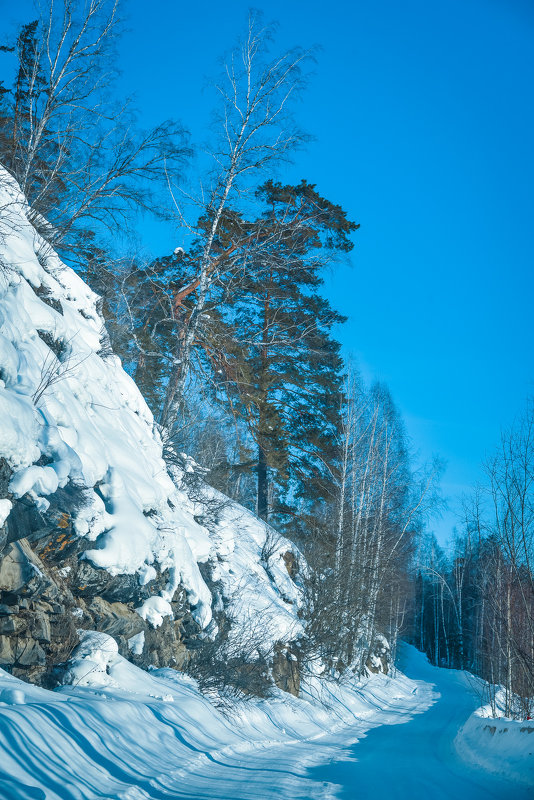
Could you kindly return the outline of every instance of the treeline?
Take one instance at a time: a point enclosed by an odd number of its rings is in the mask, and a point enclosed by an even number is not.
[[[525,412],[510,430],[503,432],[498,450],[485,466],[487,484],[479,489],[466,510],[465,531],[457,537],[452,555],[446,555],[433,540],[421,555],[416,581],[414,641],[437,665],[469,670],[487,681],[488,698],[495,714],[501,702],[506,716],[531,717],[534,712],[534,587],[532,559],[534,555],[534,404],[530,402]],[[501,686],[503,700],[495,695]]]

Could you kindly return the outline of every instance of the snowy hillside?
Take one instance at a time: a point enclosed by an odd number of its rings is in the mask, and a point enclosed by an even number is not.
[[[29,571],[38,570],[54,582],[54,598],[62,607],[72,605],[71,613],[80,627],[98,627],[119,636],[123,655],[142,657],[145,635],[174,619],[192,630],[216,632],[212,616],[212,597],[197,564],[209,562],[212,583],[217,586],[216,605],[239,623],[254,624],[250,618],[260,618],[266,642],[286,641],[298,635],[300,628],[296,615],[298,592],[284,561],[293,545],[278,536],[265,559],[269,528],[249,512],[204,486],[201,499],[189,500],[183,479],[193,468],[186,457],[183,470],[173,466],[172,479],[163,460],[161,443],[152,415],[137,388],[111,351],[95,293],[43,242],[27,218],[28,207],[12,179],[2,169],[0,193],[1,224],[0,237],[0,461],[2,478],[0,485],[0,547],[13,542],[8,557],[28,559]],[[5,642],[3,664],[23,668],[31,650],[41,662],[46,656],[46,640],[30,633],[25,634],[24,658],[18,657],[19,638]],[[23,595],[32,602],[27,582],[0,575],[0,589],[17,612]],[[206,527],[195,521],[205,516],[202,497],[219,508]],[[141,664],[166,664],[166,655],[146,654]],[[169,663],[179,663],[177,647],[169,656]],[[64,582],[69,600],[57,597]],[[47,614],[45,606],[29,609]],[[191,612],[192,622],[188,624],[185,607]],[[23,540],[30,541],[34,551],[29,551]]]

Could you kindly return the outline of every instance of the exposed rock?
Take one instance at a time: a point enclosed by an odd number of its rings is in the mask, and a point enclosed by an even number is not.
[[[79,641],[77,628],[100,630],[117,639],[120,653],[143,668],[149,665],[183,667],[190,658],[189,648],[200,633],[200,627],[193,618],[183,588],[179,588],[172,603],[175,619],[166,618],[158,629],[154,629],[137,614],[135,609],[147,597],[155,594],[168,584],[169,575],[161,572],[147,586],[140,586],[136,575],[112,576],[104,570],[96,568],[77,554],[69,553],[69,530],[58,530],[51,523],[49,533],[31,545],[23,538],[8,545],[0,565],[0,663],[19,677],[51,688],[61,680],[63,666]],[[127,642],[142,631],[145,637],[145,644],[141,653],[135,654]],[[47,518],[40,515],[41,532],[47,527]]]
[[[44,665],[46,662],[46,656],[44,651],[37,641],[29,637],[19,638],[18,637],[15,648],[15,660],[19,665],[24,666]]]
[[[11,615],[0,618],[0,634],[5,635],[18,634],[27,629],[27,621],[20,617]]]
[[[292,650],[291,645],[286,645],[279,643],[275,648],[272,665],[272,673],[274,682],[277,687],[295,696],[299,696],[300,686],[300,674],[298,658],[296,653]]]
[[[29,546],[22,540],[11,545],[0,563],[0,591],[12,594],[20,592],[36,575],[36,571],[28,552]]]
[[[32,637],[41,642],[50,642],[51,636],[50,622],[47,616],[42,612],[36,612],[33,616],[31,626]]]
[[[0,498],[7,498],[9,493],[8,488],[9,481],[12,474],[12,470],[9,466],[5,458],[0,458]],[[9,530],[7,524],[0,525],[0,558],[3,551],[9,540]]]
[[[93,597],[97,595],[101,595],[111,580],[111,576],[105,570],[97,569],[91,565],[89,561],[81,560],[76,566],[76,570],[71,583],[73,594],[83,597]]]
[[[0,665],[10,665],[14,663],[14,655],[11,644],[11,639],[6,636],[1,635],[0,638]]]
[[[288,550],[283,554],[283,558],[286,568],[291,579],[294,579],[298,573],[299,567],[298,560],[295,555],[292,551]]]
[[[106,600],[111,603],[118,601],[131,603],[135,606],[139,605],[148,597],[158,592],[159,587],[155,588],[153,581],[150,585],[141,586],[137,575],[120,575],[111,578],[105,589],[101,593]]]
[[[122,637],[126,640],[139,633],[147,627],[146,624],[137,613],[124,604],[119,602],[109,603],[101,597],[95,597],[87,607],[87,611],[92,617],[95,623],[96,629],[112,636],[116,639]]]

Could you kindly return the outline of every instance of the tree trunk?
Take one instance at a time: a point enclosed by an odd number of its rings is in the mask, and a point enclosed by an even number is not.
[[[268,520],[268,468],[265,450],[260,443],[258,449],[257,485],[257,515],[266,521]]]

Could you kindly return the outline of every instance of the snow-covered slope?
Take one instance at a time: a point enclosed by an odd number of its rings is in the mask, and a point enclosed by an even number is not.
[[[162,444],[151,413],[136,386],[110,351],[96,296],[70,268],[66,267],[28,221],[26,202],[11,177],[0,166],[0,464],[8,476],[0,488],[0,558],[2,545],[2,523],[11,521],[10,512],[17,501],[31,502],[46,522],[54,492],[65,487],[78,487],[83,500],[67,509],[69,537],[85,541],[78,557],[112,576],[134,575],[140,587],[147,587],[136,612],[154,628],[174,613],[171,604],[180,585],[185,588],[194,619],[200,627],[212,631],[212,597],[197,564],[211,560],[213,577],[231,617],[244,623],[252,615],[261,614],[267,638],[273,641],[294,637],[300,630],[296,614],[298,592],[283,561],[292,544],[279,537],[269,553],[269,565],[265,563],[265,543],[270,534],[268,527],[247,511],[219,495],[220,514],[211,520],[209,530],[194,519],[203,516],[202,501],[189,499],[183,479],[190,466],[173,468],[172,479],[162,458]],[[203,493],[212,500],[216,494],[206,486]],[[142,646],[141,637],[132,644],[133,653]]]

